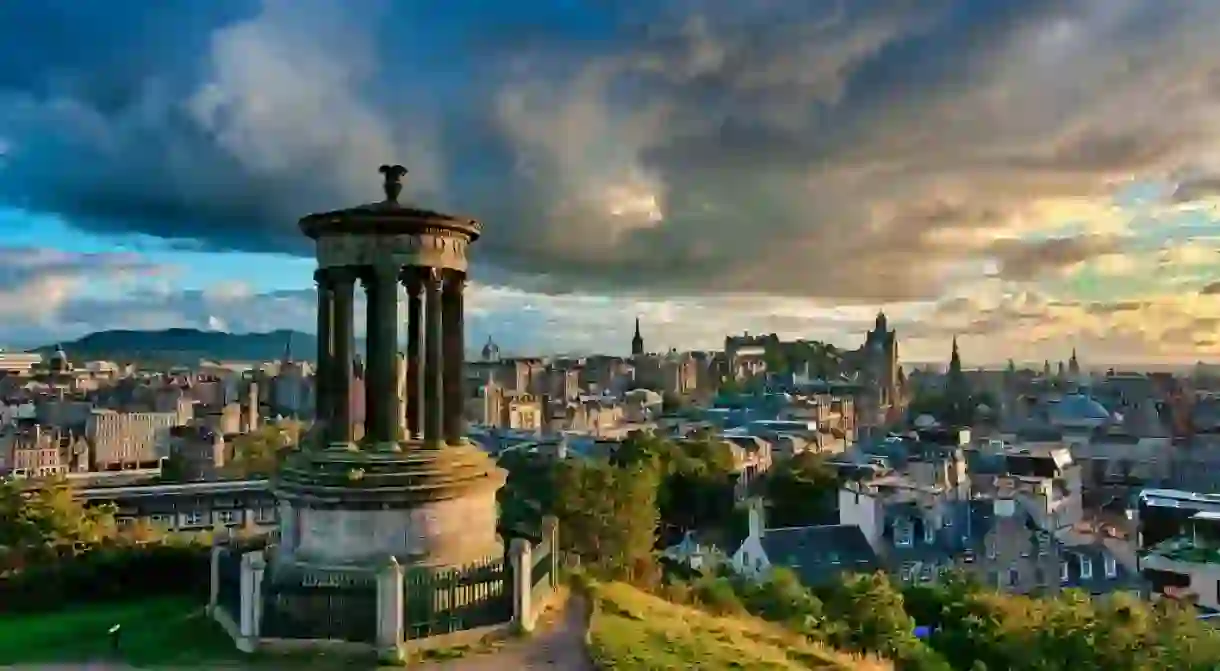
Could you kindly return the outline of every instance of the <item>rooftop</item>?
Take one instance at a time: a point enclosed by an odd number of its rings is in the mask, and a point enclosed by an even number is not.
[[[1146,554],[1159,556],[1174,561],[1190,563],[1220,564],[1220,548],[1209,546],[1200,545],[1191,537],[1179,536],[1165,540],[1149,549]]]

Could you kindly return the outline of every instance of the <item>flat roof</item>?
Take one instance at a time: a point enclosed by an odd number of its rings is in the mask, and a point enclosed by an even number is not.
[[[78,488],[75,493],[82,498],[103,498],[116,497],[127,498],[149,496],[226,493],[269,490],[270,481],[265,479],[255,480],[224,480],[201,482],[121,486],[109,486]]]

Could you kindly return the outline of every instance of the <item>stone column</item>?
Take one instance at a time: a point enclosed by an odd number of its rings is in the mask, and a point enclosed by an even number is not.
[[[532,549],[529,541],[522,538],[516,538],[510,543],[509,556],[511,566],[512,586],[513,622],[518,631],[525,632],[533,631],[534,623],[531,600],[532,582]]]
[[[385,566],[377,574],[377,645],[379,658],[383,663],[400,664],[404,658],[404,606],[405,597],[403,568],[392,555]]]
[[[452,444],[460,443],[464,435],[464,336],[463,301],[465,281],[465,274],[458,271],[449,271],[444,286],[442,300],[444,352],[443,388],[444,402],[444,430],[446,441]]]
[[[315,385],[315,420],[328,424],[334,417],[333,391],[331,383],[334,353],[333,327],[334,313],[334,293],[329,281],[327,269],[318,269],[314,274],[317,285],[318,298],[317,315],[317,336],[318,340],[317,365],[314,381]]]
[[[333,320],[334,356],[331,372],[331,384],[334,413],[329,443],[347,445],[352,443],[354,438],[351,406],[354,350],[354,300],[355,270],[351,268],[331,268],[330,272],[334,294],[334,316]]]
[[[425,353],[423,369],[423,388],[424,440],[429,441],[443,442],[443,411],[444,407],[442,393],[443,362],[442,357],[442,283],[440,270],[432,267],[425,278]]]
[[[404,270],[402,279],[407,291],[407,339],[406,406],[408,438],[419,438],[422,429],[421,394],[421,348],[423,328],[423,303],[422,299],[423,283],[420,269],[416,267],[409,267]]]
[[[365,376],[366,432],[369,442],[375,445],[396,445],[399,412],[396,386],[397,370],[397,274],[395,268],[369,268],[364,278],[368,300],[367,319],[367,366]]]

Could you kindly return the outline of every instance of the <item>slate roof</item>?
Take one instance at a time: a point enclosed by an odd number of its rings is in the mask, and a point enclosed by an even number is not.
[[[928,542],[924,532],[922,516],[913,504],[890,506],[886,512],[887,523],[883,535],[887,551],[887,564],[893,570],[908,562],[919,562],[925,564],[946,564],[970,550],[977,556],[984,551],[986,537],[993,525],[993,503],[988,500],[972,500],[968,501],[950,501],[945,503],[946,525],[934,532],[931,543]],[[893,522],[900,519],[908,521],[913,525],[911,545],[895,545]]]
[[[824,584],[834,579],[842,572],[871,572],[881,568],[881,563],[860,528],[854,525],[824,525],[818,526],[769,529],[761,537],[761,543],[771,565],[791,568],[800,578],[803,583],[809,586]]]

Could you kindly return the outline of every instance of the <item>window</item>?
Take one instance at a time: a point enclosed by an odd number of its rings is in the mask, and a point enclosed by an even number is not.
[[[1085,580],[1093,579],[1093,569],[1092,558],[1090,557],[1080,556],[1080,566],[1081,578]]]
[[[1060,579],[1062,583],[1067,583],[1070,577],[1069,574],[1069,565],[1067,561],[1062,561],[1060,564]]]
[[[270,523],[275,521],[275,508],[271,507],[260,507],[255,510],[255,521],[258,523]]]
[[[204,517],[201,511],[191,511],[183,515],[183,526],[202,526]]]
[[[995,545],[994,539],[989,539],[987,546],[987,558],[991,560],[995,560],[997,556],[997,551]]]
[[[895,544],[904,547],[908,547],[912,545],[913,539],[911,526],[907,523],[903,522],[895,523]]]
[[[236,523],[236,516],[235,511],[229,510],[222,510],[216,512],[216,518],[219,523],[226,525],[230,525]]]
[[[1014,568],[1010,568],[1007,572],[1008,584],[1010,587],[1014,587],[1018,584],[1019,574],[1018,570]]]
[[[944,527],[952,527],[953,525],[953,521],[951,516],[949,516],[944,518],[943,523]]]
[[[924,540],[926,544],[933,544],[935,541],[935,530],[933,526],[929,523],[924,523]]]
[[[1117,577],[1117,563],[1114,557],[1106,555],[1103,561],[1104,572],[1106,578],[1112,579]]]

